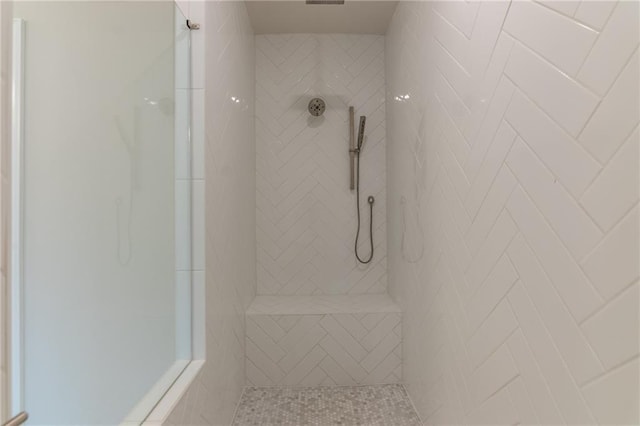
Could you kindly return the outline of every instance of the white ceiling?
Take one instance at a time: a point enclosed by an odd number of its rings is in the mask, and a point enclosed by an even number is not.
[[[283,0],[279,1],[263,0],[245,1],[255,34],[286,33],[348,33],[371,34],[385,34],[387,28],[395,9],[397,1],[382,1],[346,0],[344,5],[307,5],[304,0]]]

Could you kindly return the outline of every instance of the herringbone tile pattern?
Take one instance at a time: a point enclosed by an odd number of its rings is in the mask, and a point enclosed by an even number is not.
[[[638,403],[639,187],[638,2],[554,1],[450,2],[400,2],[386,39],[388,108],[389,242],[390,290],[403,309],[403,370],[408,389],[423,419],[429,424],[638,424]]]
[[[255,386],[272,386],[276,385],[297,386],[378,384],[383,383],[397,383],[401,377],[401,314],[397,312],[374,312],[295,315],[247,315],[247,360],[246,369],[248,384]]]
[[[258,293],[286,295],[386,293],[386,251],[384,38],[379,35],[256,35],[256,150]],[[369,266],[358,265],[352,252],[356,227],[355,194],[349,190],[348,123],[348,108],[351,104],[356,108],[356,115],[367,115],[367,137],[362,155],[363,235],[368,228],[369,220],[365,197],[373,194],[376,198],[374,220],[375,258]],[[307,111],[307,102],[315,96],[323,97],[328,106],[322,118],[312,118]],[[361,238],[362,253],[368,253],[368,238]]]

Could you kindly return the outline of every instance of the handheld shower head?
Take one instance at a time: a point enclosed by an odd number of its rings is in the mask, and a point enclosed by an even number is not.
[[[365,116],[360,116],[359,128],[358,132],[357,147],[359,149],[361,149],[363,142],[364,138],[364,134],[366,118]]]

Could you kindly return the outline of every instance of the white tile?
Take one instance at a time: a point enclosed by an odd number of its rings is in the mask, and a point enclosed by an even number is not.
[[[204,99],[204,90],[197,89],[190,92],[192,93],[191,100],[192,104],[191,111],[192,116],[191,121],[191,177],[194,179],[205,179],[205,173],[204,167],[205,159],[205,122]]]
[[[608,231],[637,202],[640,196],[640,148],[640,135],[637,127],[631,136],[607,165],[602,172],[587,190],[580,200],[583,207],[602,229]]]
[[[190,96],[190,91],[187,89],[175,89],[175,105],[174,140],[175,179],[189,179],[191,175],[190,172],[189,149],[189,118],[190,110],[189,106]]]
[[[584,388],[583,392],[596,418],[600,424],[638,424],[640,420],[640,396],[638,380],[640,373],[639,359],[635,359],[610,373],[595,382]]]
[[[581,264],[585,272],[605,299],[609,299],[622,289],[637,279],[640,274],[640,241],[640,219],[639,210],[637,205],[603,240]]]
[[[591,52],[587,58],[578,75],[579,80],[600,95],[604,95],[607,91],[623,68],[632,52],[637,48],[640,37],[638,26],[638,15],[640,11],[637,1],[619,1],[601,34],[599,36]]]
[[[581,1],[575,13],[574,18],[598,30],[602,29],[610,16],[618,1],[599,0],[601,1]]]
[[[490,272],[517,231],[516,226],[508,213],[504,209],[492,229],[485,240],[480,250],[470,265],[465,275],[468,284],[473,291],[478,288]]]
[[[492,186],[496,184],[497,175],[503,172],[501,168],[507,154],[516,138],[515,132],[508,124],[503,122],[499,129],[484,158],[481,166],[475,179],[472,184],[465,202],[465,206],[472,217],[476,214],[482,203],[487,192]]]
[[[562,358],[556,349],[539,316],[521,284],[516,284],[509,294],[509,301],[520,324],[523,334],[527,341],[546,380],[565,421],[570,424],[592,424],[594,420],[587,405],[582,397],[580,391],[573,380]]]
[[[381,292],[386,286],[386,221],[385,192],[386,172],[384,82],[384,37],[373,35],[296,34],[275,34],[256,36],[256,160],[255,167],[257,240],[258,254],[259,271],[269,271],[258,276],[258,293],[303,294],[329,294],[341,291]],[[355,106],[357,115],[367,115],[366,140],[362,155],[362,194],[375,194],[374,223],[377,228],[373,233],[377,251],[370,266],[359,268],[344,237],[354,232],[354,194],[348,188],[349,159],[344,150],[348,145],[348,105]],[[317,93],[328,102],[323,121],[309,121],[306,108],[309,98]],[[208,151],[207,156],[216,155]]]
[[[539,3],[568,16],[573,16],[576,10],[579,6],[580,2],[579,0],[560,0],[562,1],[554,0],[535,0]]]
[[[192,202],[191,207],[191,219],[192,245],[191,262],[193,270],[205,270],[205,237],[206,233],[205,226],[205,207],[204,203],[205,191],[205,184],[203,180],[193,180],[191,186],[191,198]]]
[[[517,140],[507,158],[507,163],[514,174],[524,189],[565,245],[573,255],[575,259],[581,259],[602,239],[602,233],[580,206],[562,186],[557,183],[556,179],[522,140]]]
[[[503,76],[500,81],[492,98],[481,126],[475,138],[471,141],[472,149],[468,159],[464,165],[465,170],[469,179],[474,180],[482,164],[485,155],[495,137],[511,99],[515,90],[514,86],[508,79]]]
[[[440,176],[439,182],[448,204],[455,221],[456,222],[461,233],[465,232],[469,226],[471,222],[463,205],[459,195],[460,188],[455,186],[447,173],[443,171]],[[465,182],[460,175],[453,173],[455,177]],[[455,168],[459,167],[457,163],[455,163]]]
[[[468,107],[467,103],[470,93],[470,77],[467,70],[462,67],[445,47],[438,42],[435,42],[432,59],[446,80],[451,86],[457,95]]]
[[[607,304],[602,310],[581,324],[581,328],[587,338],[607,369],[617,366],[637,355],[640,351],[640,332],[638,320],[640,296],[639,285],[636,283]]]
[[[181,12],[184,16],[189,16],[189,10],[191,2],[192,1],[186,0],[175,0],[176,3]]]
[[[286,353],[282,347],[260,328],[258,322],[260,321],[260,317],[248,317],[246,324],[246,337],[259,347],[274,363],[278,363],[285,355]]]
[[[190,34],[183,17],[176,13],[175,20],[175,26],[176,30],[175,35],[175,43],[173,47],[174,51],[174,69],[175,89],[189,89],[190,87],[190,47]],[[188,9],[188,0],[182,3],[186,6],[178,5]]]
[[[562,417],[558,410],[555,400],[550,392],[548,384],[543,375],[521,330],[517,330],[507,341],[511,353],[527,391],[531,397],[531,401],[541,424],[560,424],[564,422]]]
[[[433,33],[435,37],[463,68],[469,70],[469,41],[464,34],[437,12],[434,12],[433,27]]]
[[[279,382],[283,379],[284,375],[278,366],[270,360],[262,350],[251,341],[247,340],[246,348],[247,358],[250,359],[254,366],[260,371],[261,375],[255,375],[252,380],[258,380],[260,376],[266,377],[270,380],[270,383]],[[269,384],[260,383],[259,386],[265,386]]]
[[[189,0],[189,11],[187,16],[191,19],[198,23],[203,24],[205,19],[205,2],[202,0]]]
[[[471,381],[476,400],[480,406],[487,399],[511,380],[519,374],[506,344],[500,346],[491,356],[488,360],[475,371],[472,377]]]
[[[563,71],[571,75],[576,75],[599,33],[547,8],[529,1],[518,1],[512,3],[503,28],[514,37],[545,58]],[[548,3],[568,6],[571,3],[564,1]],[[573,9],[580,3],[574,2]]]
[[[483,363],[504,343],[514,330],[518,329],[518,323],[509,306],[508,302],[504,298],[490,314],[475,333],[468,341],[468,347],[469,357],[472,364],[472,368],[477,368]]]
[[[175,183],[175,215],[176,227],[175,231],[176,253],[176,270],[191,270],[191,218],[190,214],[191,206],[191,189],[189,180],[177,180]]]
[[[192,296],[191,275],[190,271],[176,271],[175,296],[176,334],[176,359],[192,359],[192,355],[191,351],[192,345],[191,339],[192,333],[191,327],[192,319]]]
[[[385,315],[385,316],[361,341],[363,347],[370,351],[374,349],[384,337],[394,329],[401,321],[401,314],[390,313]]]
[[[192,355],[193,359],[205,359],[206,355],[205,350],[206,321],[205,290],[205,271],[193,271],[191,275],[192,295],[192,302],[191,306],[192,314],[192,328],[191,332],[192,338]]]
[[[320,324],[328,333],[332,335],[341,346],[356,360],[360,362],[367,356],[368,352],[359,342],[331,316],[326,316],[321,320]]]
[[[637,78],[640,72],[638,56],[637,50],[626,66],[605,98],[604,98],[580,135],[579,139],[583,146],[593,154],[600,162],[604,163],[608,161],[637,125],[640,120],[640,84]]]
[[[454,195],[459,198],[464,196],[468,190],[469,187],[469,183],[462,167],[451,150],[448,143],[444,143],[438,151],[439,156],[442,160],[448,170],[447,177],[452,184],[452,189],[455,194],[447,193],[447,198]]]
[[[468,3],[463,1],[452,1],[448,2],[438,2],[434,4],[434,8],[450,22],[454,25],[469,38],[470,38],[475,20],[477,11],[480,4],[479,2]]]
[[[520,424],[539,424],[538,418],[532,405],[523,381],[521,378],[517,378],[509,384],[507,388],[511,402],[518,413]]]
[[[484,320],[495,308],[518,278],[518,276],[507,256],[503,256],[496,265],[483,284],[480,290],[471,298],[466,307],[467,316],[473,330],[480,326]]]
[[[362,361],[363,367],[370,373],[374,372],[387,357],[393,352],[394,348],[401,344],[401,337],[393,333],[389,333],[384,338],[378,345],[378,346],[368,353]]]
[[[517,90],[505,115],[506,120],[511,124],[528,145],[571,193],[575,197],[580,197],[601,168],[597,161],[593,159],[589,153],[583,149],[578,142],[564,131],[530,100],[525,97],[521,92]]]
[[[471,110],[471,118],[467,127],[463,130],[467,140],[473,141],[484,121],[484,116],[490,101],[500,81],[502,80],[504,68],[508,61],[510,53],[514,43],[514,39],[505,32],[501,32],[496,43],[492,53],[487,59],[489,62],[487,66],[482,79],[480,80],[477,72],[472,70],[472,77],[475,81],[472,89],[474,98],[470,100]],[[475,62],[481,68],[480,60]]]
[[[466,423],[469,424],[487,425],[491,424],[495,425],[500,424],[516,424],[519,418],[517,413],[510,400],[507,389],[504,388],[493,395],[482,404],[478,406],[468,414]]]
[[[602,299],[590,282],[546,222],[544,218],[532,202],[519,187],[513,193],[507,205],[508,210],[522,233],[543,266],[546,272],[576,320],[581,321],[600,306]]]
[[[546,326],[558,349],[566,361],[567,366],[577,383],[581,384],[586,382],[604,371],[602,364],[582,334],[580,329],[544,272],[531,250],[526,244],[523,237],[519,236],[513,241],[508,250],[508,255],[517,271],[521,281]]]
[[[503,1],[491,1],[487,2],[480,2],[474,26],[473,34],[470,41],[471,68],[470,73],[474,79],[474,83],[477,84],[483,76],[489,65],[492,61],[500,62],[494,55],[498,40],[504,32],[501,31],[503,23],[510,6],[509,2]]]
[[[585,400],[581,387],[599,383],[616,368],[605,360],[579,324],[609,312],[607,303],[626,289],[617,286],[626,253],[614,261],[603,255],[597,274],[612,281],[608,299],[582,269],[581,258],[596,253],[638,201],[634,191],[635,151],[627,146],[640,112],[628,103],[639,90],[631,79],[622,79],[616,103],[602,98],[612,93],[602,92],[576,77],[583,60],[590,55],[594,75],[606,77],[617,56],[635,42],[637,29],[611,28],[607,15],[618,2],[450,2],[399,2],[386,37],[387,128],[388,234],[389,289],[404,310],[403,374],[414,403],[428,424],[602,424],[597,415],[609,402]],[[506,342],[518,375],[498,389],[499,373],[487,380],[482,402],[474,396],[473,367],[499,344],[504,334],[487,332],[487,339],[479,338],[478,330],[501,308],[506,293],[519,287],[526,298],[507,298],[518,327]],[[516,268],[506,252],[492,244],[494,223],[504,208],[514,223],[514,237],[528,247]],[[505,162],[514,140],[505,129],[513,129],[530,150],[515,174]],[[590,49],[608,33],[617,32],[621,38],[597,58]],[[615,327],[623,318],[602,319],[602,334]],[[606,390],[614,396],[625,390],[622,383],[612,383]],[[622,345],[610,344],[611,354],[628,357]],[[593,141],[585,141],[582,130],[594,125]],[[438,42],[452,55],[433,56]],[[513,26],[519,9],[535,11],[522,16],[520,25]],[[393,94],[411,94],[409,102],[393,101]],[[595,110],[610,103],[607,115]],[[424,226],[424,236],[418,231],[417,220]],[[468,214],[459,214],[461,201]],[[468,272],[482,278],[468,280]],[[417,256],[407,257],[407,246]],[[423,256],[414,248],[424,246]],[[489,262],[486,272],[478,266]]]
[[[445,107],[452,118],[459,128],[463,128],[468,124],[470,117],[470,111],[464,102],[455,91],[451,85],[444,77],[441,73],[437,73],[435,85],[438,98]]]
[[[471,253],[476,254],[486,239],[492,227],[503,209],[505,204],[516,185],[517,181],[507,167],[501,167],[498,175],[492,183],[488,190],[480,208],[465,238],[465,241]]]
[[[588,90],[518,42],[512,50],[511,56],[506,68],[505,72],[524,93],[573,136],[577,136],[584,126],[598,104],[598,98]]]
[[[361,382],[366,379],[367,374],[366,370],[356,361],[339,345],[335,339],[328,335],[319,343],[319,346],[323,348],[332,359],[342,366],[343,370],[347,372],[352,379],[357,382]]]

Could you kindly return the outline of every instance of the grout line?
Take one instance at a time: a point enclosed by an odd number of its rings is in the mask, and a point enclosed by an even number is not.
[[[239,409],[240,406],[247,389],[247,385],[243,386],[241,394],[236,404],[233,415],[231,425],[234,425]]]
[[[625,367],[629,364],[639,359],[640,355],[636,353],[635,355],[619,363],[605,371],[601,374],[585,382],[584,384],[580,385],[580,390],[584,388],[592,385],[604,379],[608,376],[616,371],[621,369]]]
[[[588,315],[583,319],[576,324],[581,328],[583,324],[584,324],[599,314],[607,308],[617,299],[630,288],[639,283],[640,282],[637,277],[629,283],[611,297],[605,303]]]
[[[538,0],[534,0],[533,3],[546,9],[555,14],[561,15],[562,16],[572,21],[574,21],[575,20],[573,16],[577,11],[580,5],[578,5],[573,13],[573,15],[567,15],[565,12],[559,11],[548,6]],[[551,0],[554,1],[558,1],[556,0]],[[589,1],[593,1],[591,0],[586,0]]]
[[[609,23],[617,8],[619,7],[620,3],[617,3],[614,7],[610,12],[600,30],[594,28],[575,18],[575,12],[573,17],[571,19],[598,33],[598,34],[588,52],[577,71],[575,77],[577,79],[583,68],[585,64],[591,55],[595,47],[600,39],[601,35],[606,29]],[[580,9],[581,3],[576,9],[576,13]]]
[[[605,242],[610,236],[615,229],[619,227],[622,223],[638,206],[637,199],[633,205],[629,207],[621,217],[612,225],[608,231],[603,231],[603,235],[601,239],[593,246],[591,250],[584,255],[581,260],[576,260],[576,263],[582,268],[582,263],[586,262],[590,256],[592,256]]]
[[[543,266],[532,247],[531,247],[524,234],[520,234],[522,237],[523,243],[530,252],[533,257],[533,261],[537,264],[549,284],[551,290],[559,300],[563,308],[568,312],[571,319],[582,334],[583,330],[581,328],[581,323],[576,320],[572,314],[566,302],[560,293],[547,271]],[[591,350],[593,355],[599,362],[600,366],[604,368],[604,364],[588,339],[585,338],[585,343]],[[526,280],[522,277],[518,277],[526,293],[529,294],[527,287]],[[507,256],[512,264],[512,265],[517,273],[519,271],[512,259],[507,248]],[[533,306],[537,308],[537,304],[530,298]],[[552,340],[554,340],[553,336],[549,333]]]
[[[406,388],[405,384],[401,383],[400,384],[400,385],[404,391],[405,394],[409,402],[420,422],[420,423],[424,425],[424,423],[420,414],[415,404],[412,399],[410,394]]]

